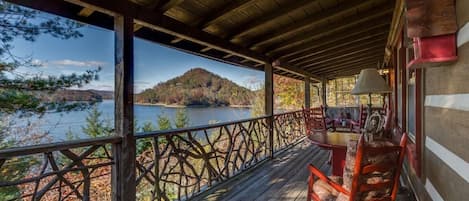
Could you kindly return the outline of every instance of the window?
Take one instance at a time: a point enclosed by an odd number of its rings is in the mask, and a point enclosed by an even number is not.
[[[409,70],[407,74],[407,81],[408,79],[407,89],[407,130],[410,136],[411,136],[415,138],[416,129],[415,131],[416,116],[415,112],[416,102],[416,89],[415,85],[416,79],[415,74],[415,70]]]

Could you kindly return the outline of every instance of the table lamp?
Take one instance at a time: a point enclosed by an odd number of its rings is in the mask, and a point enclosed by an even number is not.
[[[357,81],[354,87],[351,92],[351,94],[356,95],[368,94],[368,108],[367,110],[368,114],[367,116],[371,115],[371,106],[372,108],[371,94],[377,94],[390,93],[392,92],[391,88],[387,85],[385,80],[383,78],[378,72],[377,69],[373,68],[369,68],[367,69],[363,69],[360,73]]]

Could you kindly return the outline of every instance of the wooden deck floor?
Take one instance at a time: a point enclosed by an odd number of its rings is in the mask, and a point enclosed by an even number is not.
[[[302,201],[306,200],[307,180],[308,177],[307,164],[311,163],[318,167],[324,172],[330,174],[330,167],[327,163],[329,152],[306,142],[301,143],[290,149],[276,156],[274,160],[268,161],[236,178],[213,189],[194,199],[195,200],[228,201],[260,201],[271,200],[294,201],[298,200]]]

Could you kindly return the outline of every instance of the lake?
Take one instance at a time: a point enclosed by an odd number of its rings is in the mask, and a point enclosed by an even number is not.
[[[36,117],[30,118],[30,122],[37,122],[39,130],[48,131],[51,138],[55,141],[61,141],[66,140],[66,133],[70,130],[80,138],[88,138],[82,131],[82,126],[86,125],[86,118],[88,114],[88,110],[85,111],[78,111],[66,113],[51,113],[45,114],[40,120]],[[210,122],[224,122],[245,119],[251,117],[251,108],[219,107],[187,107],[189,108],[184,108],[189,118],[190,126],[206,125]],[[150,122],[157,127],[157,121],[158,115],[167,115],[172,121],[173,127],[176,113],[179,108],[149,105],[134,105],[134,111],[135,117],[139,126],[143,125],[146,122]],[[106,100],[97,104],[98,110],[102,113],[101,118],[109,120],[113,125],[114,115],[114,100]]]

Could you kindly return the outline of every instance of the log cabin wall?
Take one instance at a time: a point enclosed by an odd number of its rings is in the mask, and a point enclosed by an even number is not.
[[[459,58],[457,62],[453,64],[445,66],[425,69],[424,77],[425,85],[424,132],[425,137],[424,166],[424,171],[426,179],[425,184],[425,188],[431,197],[436,200],[440,197],[446,200],[466,200],[469,196],[469,148],[468,150],[469,135],[469,44],[469,1],[465,0],[456,0],[456,9],[458,29],[457,38],[457,50]]]
[[[457,35],[457,45],[458,59],[455,63],[441,65],[436,67],[423,67],[422,72],[422,88],[423,94],[422,98],[423,110],[421,114],[422,130],[420,137],[421,141],[420,146],[421,153],[417,160],[419,165],[415,171],[409,164],[407,174],[413,189],[419,200],[467,200],[469,196],[469,151],[468,147],[469,137],[469,19],[469,0],[456,0],[456,15],[458,28]]]

